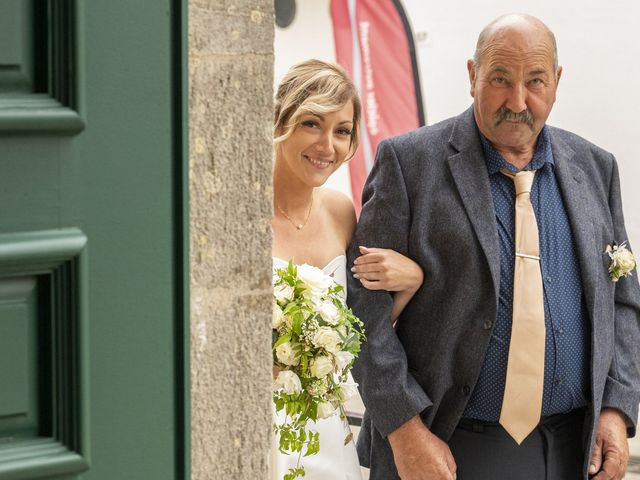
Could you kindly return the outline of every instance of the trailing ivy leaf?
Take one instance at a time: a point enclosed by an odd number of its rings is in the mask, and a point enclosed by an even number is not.
[[[285,403],[284,399],[280,396],[278,395],[274,395],[273,400],[277,411],[283,410]]]
[[[296,478],[305,476],[305,471],[303,466],[296,468],[291,468],[289,469],[289,473],[284,475],[283,480],[293,480]]]

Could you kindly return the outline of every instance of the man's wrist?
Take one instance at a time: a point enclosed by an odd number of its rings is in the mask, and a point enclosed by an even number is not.
[[[393,449],[407,442],[412,442],[430,433],[428,429],[422,421],[420,416],[416,415],[388,435],[388,439],[390,444]]]
[[[615,414],[620,417],[621,420],[624,424],[627,429],[633,427],[633,423],[629,418],[626,413],[619,409],[614,407],[603,407],[601,410],[601,414]]]

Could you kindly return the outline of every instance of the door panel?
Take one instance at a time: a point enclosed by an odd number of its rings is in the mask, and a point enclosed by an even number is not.
[[[183,230],[181,90],[182,60],[176,53],[183,35],[180,19],[183,2],[167,0],[84,2],[69,0],[0,1],[0,28],[6,23],[12,27],[0,31],[0,89],[0,386],[0,479],[50,478],[58,480],[185,479],[185,371],[183,350],[185,273],[181,258],[186,234]]]
[[[0,84],[5,92],[31,92],[33,87],[33,70],[32,66],[33,60],[31,53],[32,49],[31,20],[32,16],[31,1],[19,0],[4,0],[3,14],[0,18],[0,44],[4,47],[0,52]]]
[[[12,385],[0,397],[0,438],[30,438],[38,435],[38,396],[37,357],[38,353],[36,332],[38,315],[37,308],[36,277],[13,277],[0,280],[0,339],[12,339],[3,343],[3,347],[0,351],[0,385]]]

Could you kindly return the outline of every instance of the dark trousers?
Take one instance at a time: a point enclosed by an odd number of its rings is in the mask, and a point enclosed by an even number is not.
[[[519,446],[499,424],[480,422],[463,418],[448,443],[457,464],[457,480],[578,480],[584,478],[582,473],[584,460],[583,436],[584,408],[567,414],[544,418],[536,429]]]

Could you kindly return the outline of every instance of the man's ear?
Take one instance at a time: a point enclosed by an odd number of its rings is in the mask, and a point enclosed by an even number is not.
[[[476,72],[474,60],[470,59],[467,62],[467,68],[469,77],[470,85],[470,94],[473,98],[475,95],[475,88]]]
[[[560,81],[560,80],[563,70],[562,66],[558,66],[556,74],[556,87],[557,87]]]

